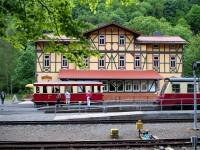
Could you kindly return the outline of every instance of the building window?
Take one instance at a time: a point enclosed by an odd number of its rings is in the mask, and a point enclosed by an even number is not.
[[[153,47],[153,49],[159,49],[159,44],[154,44]]]
[[[108,81],[106,80],[101,81],[103,82],[103,92],[107,92],[108,90]]]
[[[141,56],[139,55],[135,55],[135,69],[142,67],[141,66]]]
[[[147,91],[147,81],[146,80],[142,80],[141,83],[141,91]]]
[[[133,92],[139,92],[140,88],[140,81],[136,80],[134,80],[133,83]]]
[[[84,63],[86,68],[90,67],[89,66],[89,58],[87,57],[88,58],[84,58],[85,63],[84,61]]]
[[[141,47],[141,45],[139,44],[135,44],[135,49],[140,49]]]
[[[99,35],[99,45],[104,45],[105,43],[105,35]]]
[[[48,55],[44,55],[44,67],[50,67],[50,56]]]
[[[124,82],[122,80],[118,80],[117,83],[117,91],[119,92],[123,92],[124,90]]]
[[[148,83],[148,91],[151,92],[156,92],[156,82],[152,80],[149,80]]]
[[[99,59],[99,68],[105,68],[105,56],[101,56]]]
[[[68,59],[67,61],[66,56],[63,55],[62,58],[62,67],[64,68],[68,68],[69,63],[68,65]]]
[[[175,68],[176,66],[176,57],[174,56],[170,56],[170,68]]]
[[[125,35],[120,35],[119,38],[119,45],[125,45]]]
[[[126,80],[125,83],[125,92],[131,92],[132,90],[132,81],[130,80]]]
[[[172,84],[172,93],[180,93],[180,84]]]
[[[159,55],[154,55],[153,58],[153,69],[157,71],[158,71],[159,67]]]
[[[116,85],[117,87],[116,82],[115,80],[111,80],[110,82],[109,80],[109,91],[111,92],[115,92],[116,90]]]
[[[170,44],[170,49],[176,49],[176,45],[174,44]]]
[[[187,93],[193,93],[194,91],[194,84],[187,84]]]
[[[119,57],[119,68],[124,68],[125,66],[125,56],[121,55]]]

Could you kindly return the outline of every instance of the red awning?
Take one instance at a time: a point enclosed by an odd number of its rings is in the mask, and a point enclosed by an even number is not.
[[[159,80],[163,78],[157,72],[152,70],[142,71],[124,70],[64,70],[64,69],[59,72],[59,76],[57,76],[61,79],[157,79]]]

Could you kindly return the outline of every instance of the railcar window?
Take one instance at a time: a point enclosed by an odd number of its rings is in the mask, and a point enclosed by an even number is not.
[[[36,89],[36,93],[40,93],[40,89],[37,85]]]
[[[69,93],[73,93],[73,89],[72,86],[66,86],[65,89],[65,91],[68,91]]]
[[[98,86],[98,93],[101,92],[101,86]]]
[[[52,93],[60,93],[60,87],[59,86],[56,86],[52,87]]]
[[[193,93],[194,91],[194,85],[192,84],[187,84],[187,93]]]
[[[90,92],[94,93],[94,86],[91,86],[92,88],[91,87],[92,91]]]
[[[43,86],[43,93],[47,93],[47,87],[45,86]]]
[[[77,87],[78,91],[77,89],[78,93],[85,93],[85,86],[79,86]]]
[[[180,93],[180,84],[172,84],[172,92],[175,93]]]

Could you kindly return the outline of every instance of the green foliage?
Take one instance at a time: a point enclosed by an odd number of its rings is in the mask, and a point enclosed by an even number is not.
[[[25,85],[31,83],[33,83],[35,78],[35,51],[34,53],[35,49],[34,46],[30,44],[28,44],[26,48],[18,54],[18,57],[14,71],[13,75],[12,73],[12,78],[14,90],[14,92],[19,91],[16,89],[25,89]]]
[[[3,90],[7,92],[8,94],[10,91],[11,77],[13,73],[13,71],[16,65],[17,57],[17,50],[15,49],[8,43],[6,41],[0,40],[0,65],[1,63],[0,72],[0,90]]]
[[[192,76],[192,63],[195,61],[199,61],[200,59],[200,34],[199,34],[195,36],[190,40],[190,42],[188,44],[187,48],[185,50],[184,60],[184,64],[183,71],[185,76]],[[198,72],[198,76],[200,76],[200,72]]]
[[[199,33],[200,31],[200,6],[196,5],[193,5],[189,12],[188,11],[187,18],[188,23],[191,27],[191,28],[194,32],[195,33]]]
[[[148,17],[140,16],[142,17],[136,17],[132,20],[129,21],[126,25],[134,30],[141,32],[144,35],[153,35],[154,32],[159,31],[161,34],[166,35],[178,35],[187,40],[188,40],[192,37],[192,33],[191,32],[189,28],[188,30],[188,26],[184,25],[178,24],[175,26],[172,25],[164,19],[162,17],[160,20],[150,16]]]

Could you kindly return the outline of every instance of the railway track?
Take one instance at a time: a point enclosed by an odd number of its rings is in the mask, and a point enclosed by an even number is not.
[[[34,149],[34,150],[38,149],[42,150],[49,149],[54,149],[79,148],[120,148],[139,147],[144,147],[163,146],[192,146],[190,139],[166,139],[146,140],[119,140],[115,139],[117,140],[101,141],[43,141],[35,142],[15,141],[0,141],[0,149],[5,150],[13,149],[11,150],[17,149],[24,150],[22,149],[27,149],[29,150]],[[200,137],[199,140],[198,145],[200,145]]]
[[[115,120],[110,119],[108,120],[99,119],[93,120],[87,120],[83,119],[85,120],[71,120],[53,121],[0,121],[0,125],[54,125],[71,124],[117,124],[122,123],[120,124],[127,123],[135,123],[139,120],[130,119],[120,120],[113,119]],[[191,119],[151,119],[149,120],[142,120],[144,124],[145,123],[176,123],[189,122],[193,122],[193,120]]]

